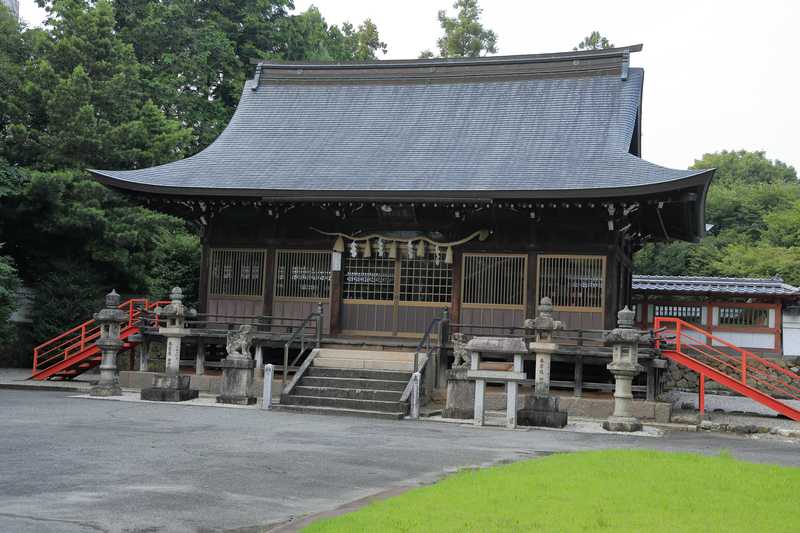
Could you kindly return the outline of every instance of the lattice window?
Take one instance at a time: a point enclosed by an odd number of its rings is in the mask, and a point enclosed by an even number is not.
[[[698,306],[676,305],[662,305],[653,305],[653,311],[654,317],[667,317],[678,318],[684,321],[697,325],[702,325],[702,307]]]
[[[400,302],[408,302],[450,303],[452,294],[452,266],[444,261],[443,251],[439,251],[438,258],[435,249],[429,251],[425,258],[406,258],[401,261],[400,270]]]
[[[539,255],[538,262],[539,279],[538,284],[538,298],[549,297],[557,310],[602,312],[604,303],[605,275],[605,257],[599,256],[567,255]]]
[[[371,257],[367,258],[359,257],[351,257],[347,255],[344,262],[345,271],[343,287],[343,299],[354,300],[393,301],[395,288],[395,263],[394,259]]]
[[[499,255],[483,254],[464,254],[463,261],[463,279],[462,302],[466,305],[509,306],[524,306],[525,302],[527,262],[527,256],[510,254]]]
[[[219,296],[258,297],[263,296],[265,251],[261,250],[233,249],[210,249],[209,292],[211,296]]]
[[[766,327],[769,327],[769,309],[744,307],[719,307],[718,322],[720,326]]]
[[[331,252],[325,251],[291,250],[278,250],[276,254],[275,283],[275,289],[274,294],[276,298],[307,299],[328,299],[330,294],[331,272]]]

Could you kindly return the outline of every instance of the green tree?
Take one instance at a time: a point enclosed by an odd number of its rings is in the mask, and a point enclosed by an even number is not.
[[[610,42],[607,38],[601,35],[599,31],[592,31],[589,35],[584,38],[577,46],[573,48],[574,51],[595,50],[599,50],[613,48],[614,44]]]
[[[764,151],[723,151],[714,153],[705,154],[690,167],[695,169],[712,168],[717,169],[714,181],[715,186],[727,185],[732,182],[736,182],[748,184],[759,183],[774,183],[778,182],[797,183],[797,171],[791,166],[778,160],[771,160],[767,158]]]
[[[457,12],[455,16],[449,17],[445,10],[439,10],[438,19],[444,34],[436,41],[440,57],[477,57],[497,53],[497,36],[494,31],[485,28],[480,21],[482,10],[478,4],[478,0],[456,0],[452,6]],[[431,58],[434,54],[429,50],[425,50],[420,54],[420,58]]]
[[[284,58],[288,60],[329,61],[341,62],[348,61],[369,61],[378,59],[377,53],[386,53],[387,45],[381,40],[376,26],[369,18],[356,28],[350,23],[344,23],[340,29],[337,25],[328,26],[320,11],[312,5],[308,10],[289,19],[286,32],[287,44]]]
[[[800,186],[794,168],[780,161],[767,159],[764,152],[724,151],[706,155],[694,162],[693,168],[718,168],[707,198],[706,221],[714,226],[713,231],[698,244],[679,242],[648,244],[634,257],[636,272],[644,274],[739,276],[752,277],[783,275],[788,282],[800,282],[800,270],[794,264],[800,248]]]
[[[45,39],[40,32],[17,29],[14,41],[30,42],[27,57],[17,66],[22,105],[17,104],[0,131],[0,155],[19,163],[44,169],[95,166],[127,168],[165,162],[181,157],[191,142],[191,130],[167,116],[151,102],[148,72],[139,64],[131,46],[123,41],[115,30],[115,14],[110,0],[100,0],[90,3],[83,0],[56,0],[49,4]],[[6,39],[0,43],[8,56],[7,47],[14,44]],[[132,130],[145,130],[146,134],[131,135]]]
[[[6,256],[0,256],[0,350],[7,350],[13,342],[13,329],[8,321],[11,314],[16,308],[16,292],[19,287],[20,283],[15,266],[12,259]]]

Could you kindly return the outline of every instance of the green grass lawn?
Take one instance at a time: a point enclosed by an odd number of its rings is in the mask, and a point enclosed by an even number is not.
[[[431,485],[409,491],[397,497],[373,503],[355,512],[317,522],[306,528],[304,532],[389,532],[426,531],[445,532],[530,531],[697,532],[720,531],[729,532],[800,531],[800,469],[741,462],[725,454],[713,457],[682,453],[614,450],[555,455],[482,470],[464,471]]]

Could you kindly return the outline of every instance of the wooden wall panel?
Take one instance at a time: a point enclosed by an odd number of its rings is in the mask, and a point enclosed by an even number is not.
[[[304,319],[311,313],[316,311],[318,303],[311,301],[284,300],[277,298],[273,300],[273,317],[291,318]],[[327,302],[323,302],[323,334],[329,334],[331,321],[330,306]],[[285,321],[275,320],[274,323],[282,325],[299,324],[295,321]]]
[[[513,327],[521,327],[526,317],[524,309],[507,309],[468,307],[462,307],[460,323],[466,325],[473,325]],[[500,331],[488,329],[477,329],[470,328],[463,331],[468,334],[478,334],[489,335],[502,333]]]
[[[392,304],[387,305],[373,304],[368,303],[362,304],[349,303],[345,300],[341,307],[341,329],[344,334],[359,334],[392,335],[394,326],[394,308]]]
[[[403,305],[398,307],[398,326],[397,328],[398,334],[411,333],[422,336],[433,319],[442,316],[442,310],[445,306],[440,307],[426,306],[407,306]]]
[[[579,329],[593,329],[597,330],[604,329],[604,322],[602,314],[598,313],[567,311],[555,311],[553,314],[555,319],[559,320],[565,323],[565,328],[570,330]]]
[[[263,303],[260,298],[256,299],[255,298],[245,299],[217,297],[210,296],[208,300],[208,307],[207,312],[209,315],[230,316],[262,316],[262,311]]]

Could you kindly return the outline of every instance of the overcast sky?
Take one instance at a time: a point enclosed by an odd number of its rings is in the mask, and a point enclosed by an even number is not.
[[[800,68],[795,33],[800,25],[800,2],[789,0],[742,0],[602,1],[539,2],[519,0],[482,0],[484,25],[497,33],[499,54],[520,54],[571,50],[586,34],[597,29],[617,46],[644,43],[644,50],[632,56],[632,65],[645,68],[643,115],[643,156],[653,162],[683,169],[704,153],[725,149],[766,150],[768,157],[784,160],[800,170]],[[435,41],[441,32],[436,16],[438,9],[450,9],[452,0],[294,0],[298,11],[315,4],[330,24],[372,18],[388,46],[388,59],[416,58],[422,49],[435,49]],[[44,14],[32,0],[20,0],[21,17],[30,24],[40,24]]]

